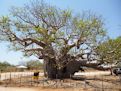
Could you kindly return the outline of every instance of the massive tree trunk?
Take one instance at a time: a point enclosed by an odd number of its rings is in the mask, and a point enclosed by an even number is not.
[[[53,59],[50,60],[46,62],[46,67],[47,77],[51,79],[60,79],[65,78],[65,74],[67,71],[64,72],[63,70],[65,69],[61,68],[63,69],[58,69],[57,66],[56,62],[54,61],[56,60],[51,60]]]
[[[46,68],[47,73],[47,77],[51,79],[60,79],[69,78],[73,76],[75,72],[77,72],[82,69],[80,67],[84,66],[94,68],[95,69],[104,70],[102,68],[100,69],[100,66],[97,66],[100,64],[96,63],[88,63],[85,61],[80,60],[82,61],[75,61],[77,60],[71,61],[67,64],[67,65],[60,69],[57,68],[55,60],[51,60],[53,59],[49,60],[46,64],[47,70]]]
[[[44,59],[45,63],[44,61],[45,65],[44,63],[45,67],[46,71],[45,69],[46,72],[44,73],[47,73],[47,77],[51,79],[60,79],[69,78],[74,75],[74,73],[79,71],[81,66],[91,67],[97,69],[99,69],[99,63],[92,63],[86,62],[89,60],[83,60],[85,59],[78,61],[80,60],[76,60],[76,57],[70,56],[71,55],[67,55],[65,56],[60,58],[59,61],[55,60],[57,59],[53,57],[53,58],[45,56]],[[58,62],[59,62],[63,63],[60,65],[63,66],[59,68],[58,66]]]
[[[70,62],[66,65],[59,69],[57,66],[56,61],[55,59],[50,59],[52,58],[47,59],[46,57],[46,62],[43,62],[46,64],[43,64],[47,67],[45,67],[46,69],[47,77],[51,79],[60,79],[69,78],[73,75],[74,75],[75,72],[79,71],[80,67],[80,65],[78,61],[72,61]]]
[[[57,65],[56,64],[52,62],[48,62],[50,63],[47,63],[47,77],[51,79],[58,79],[69,78],[71,76],[68,74],[68,70],[66,70],[66,67],[59,69],[57,69],[56,65],[54,68],[53,64]]]
[[[47,77],[47,67],[46,63],[47,63],[45,60],[43,64],[44,76]]]
[[[47,74],[48,78],[55,79],[56,77],[57,71],[56,64],[54,60],[50,60],[46,63],[47,69]]]

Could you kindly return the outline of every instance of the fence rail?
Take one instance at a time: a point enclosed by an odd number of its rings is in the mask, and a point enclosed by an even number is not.
[[[0,81],[4,83],[2,85],[6,87],[9,86],[45,86],[53,88],[65,88],[69,87],[72,88],[76,88],[93,89],[95,91],[121,91],[121,75],[119,76],[106,76],[100,75],[102,76],[97,75],[88,77],[86,75],[85,78],[82,80],[72,80],[68,79],[60,80],[61,79],[51,80],[43,77],[43,73],[41,73],[40,72],[39,77],[38,79],[34,79],[33,76],[34,72],[7,72],[9,73],[4,73],[0,74]],[[86,89],[85,91],[87,91]]]

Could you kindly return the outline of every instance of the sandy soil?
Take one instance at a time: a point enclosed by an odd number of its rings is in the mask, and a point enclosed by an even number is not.
[[[0,91],[40,91],[38,89],[34,88],[29,88],[17,87],[0,87]]]
[[[17,87],[0,87],[0,91],[94,91],[91,89],[83,89],[79,88],[81,89],[71,88],[72,89],[68,88],[64,89],[64,88],[53,89],[47,88],[41,88],[37,87],[35,88],[31,88]]]
[[[31,83],[31,76],[29,80],[28,76],[26,79],[26,77],[22,78],[23,83],[22,83],[19,88],[19,83],[18,85],[17,83],[18,87],[14,87],[16,83],[14,83],[14,80],[16,81],[15,82],[19,82],[20,78],[18,81],[17,79],[11,80],[11,82],[13,81],[13,86],[12,84],[13,88],[8,82],[8,85],[4,84],[3,83],[3,88],[1,84],[0,89],[0,91],[102,91],[101,87],[103,83],[103,88],[110,88],[105,90],[108,91],[121,91],[121,84],[119,84],[119,77],[115,76],[110,76],[109,74],[111,73],[108,71],[100,71],[96,72],[85,72],[79,73],[81,72],[74,74],[77,76],[84,76],[86,77],[86,81],[80,80],[79,81],[69,80],[64,81],[63,86],[65,87],[61,88],[57,88],[53,86],[56,86],[56,85],[53,85],[51,87],[51,83],[48,85],[46,82],[45,84],[44,82],[44,86],[45,87],[41,86],[42,84],[41,83],[40,86],[27,85],[30,83],[24,83],[25,80],[25,82],[29,82]],[[11,73],[3,73],[2,75],[1,73],[1,78],[2,78],[1,82],[7,78],[9,78],[10,74]],[[15,73],[12,73],[11,76],[11,78],[13,78],[20,74],[23,75],[21,74],[23,73],[16,73],[16,76]],[[57,81],[57,85],[58,87],[61,83],[58,83]],[[71,87],[66,86],[68,87],[65,86],[67,85],[71,86],[72,83],[73,86]],[[28,74],[30,75],[34,74],[32,73]],[[22,76],[26,76],[26,74],[25,74]],[[4,87],[4,86],[8,86],[9,87]],[[76,87],[75,89],[75,85],[76,83]],[[85,86],[86,83],[86,88]],[[5,75],[5,79],[4,77]],[[8,81],[9,83],[9,80]],[[115,89],[112,89],[113,88]]]

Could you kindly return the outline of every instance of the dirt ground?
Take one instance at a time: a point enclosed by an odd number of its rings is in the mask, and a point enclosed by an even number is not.
[[[0,91],[121,91],[121,76],[114,76],[114,75],[112,76],[110,75],[106,72],[101,73],[97,72],[95,73],[94,71],[93,75],[94,74],[93,76],[91,72],[87,72],[89,73],[85,73],[85,77],[84,75],[76,75],[76,80],[69,79],[59,80],[60,79],[54,80],[50,80],[46,79],[42,76],[40,76],[38,80],[33,79],[33,77],[29,75],[30,76],[23,75],[25,76],[19,76],[14,78],[2,80],[0,83]]]
[[[0,87],[0,91],[40,91],[38,89],[34,88],[30,88],[18,87]]]
[[[9,81],[11,80],[5,80],[2,85],[1,83],[0,91],[121,91],[121,82],[119,81],[119,77],[117,76],[93,76],[89,77],[86,77],[86,81],[84,77],[84,80],[82,76],[81,79],[75,80],[65,79],[64,81],[58,80],[50,80],[46,82],[47,81],[39,82],[41,81],[40,78],[37,82],[35,81],[31,81],[31,78],[27,77],[28,78],[22,78],[21,80],[21,84],[20,81],[19,83],[20,79],[16,79]],[[16,81],[19,80],[18,82]]]
[[[85,89],[79,88],[81,89],[73,88],[58,88],[56,89],[44,88],[37,87],[35,88],[36,87],[32,88],[18,87],[0,87],[0,91],[94,91],[90,89]]]

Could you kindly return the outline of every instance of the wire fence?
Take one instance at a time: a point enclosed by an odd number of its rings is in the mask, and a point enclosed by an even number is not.
[[[88,89],[93,89],[93,91],[121,91],[121,75],[117,76],[102,76],[104,75],[98,76],[92,76],[88,77],[84,76],[78,76],[82,79],[75,80],[67,79],[60,80],[60,79],[51,80],[42,76],[44,75],[40,73],[38,78],[36,80],[33,76],[34,72],[7,72],[9,73],[4,73],[0,74],[0,83],[1,81],[0,85],[7,87],[10,86],[25,86],[23,87],[28,86],[33,87],[38,86],[52,88],[78,88],[76,89],[81,88],[85,89],[85,91],[88,91]]]

